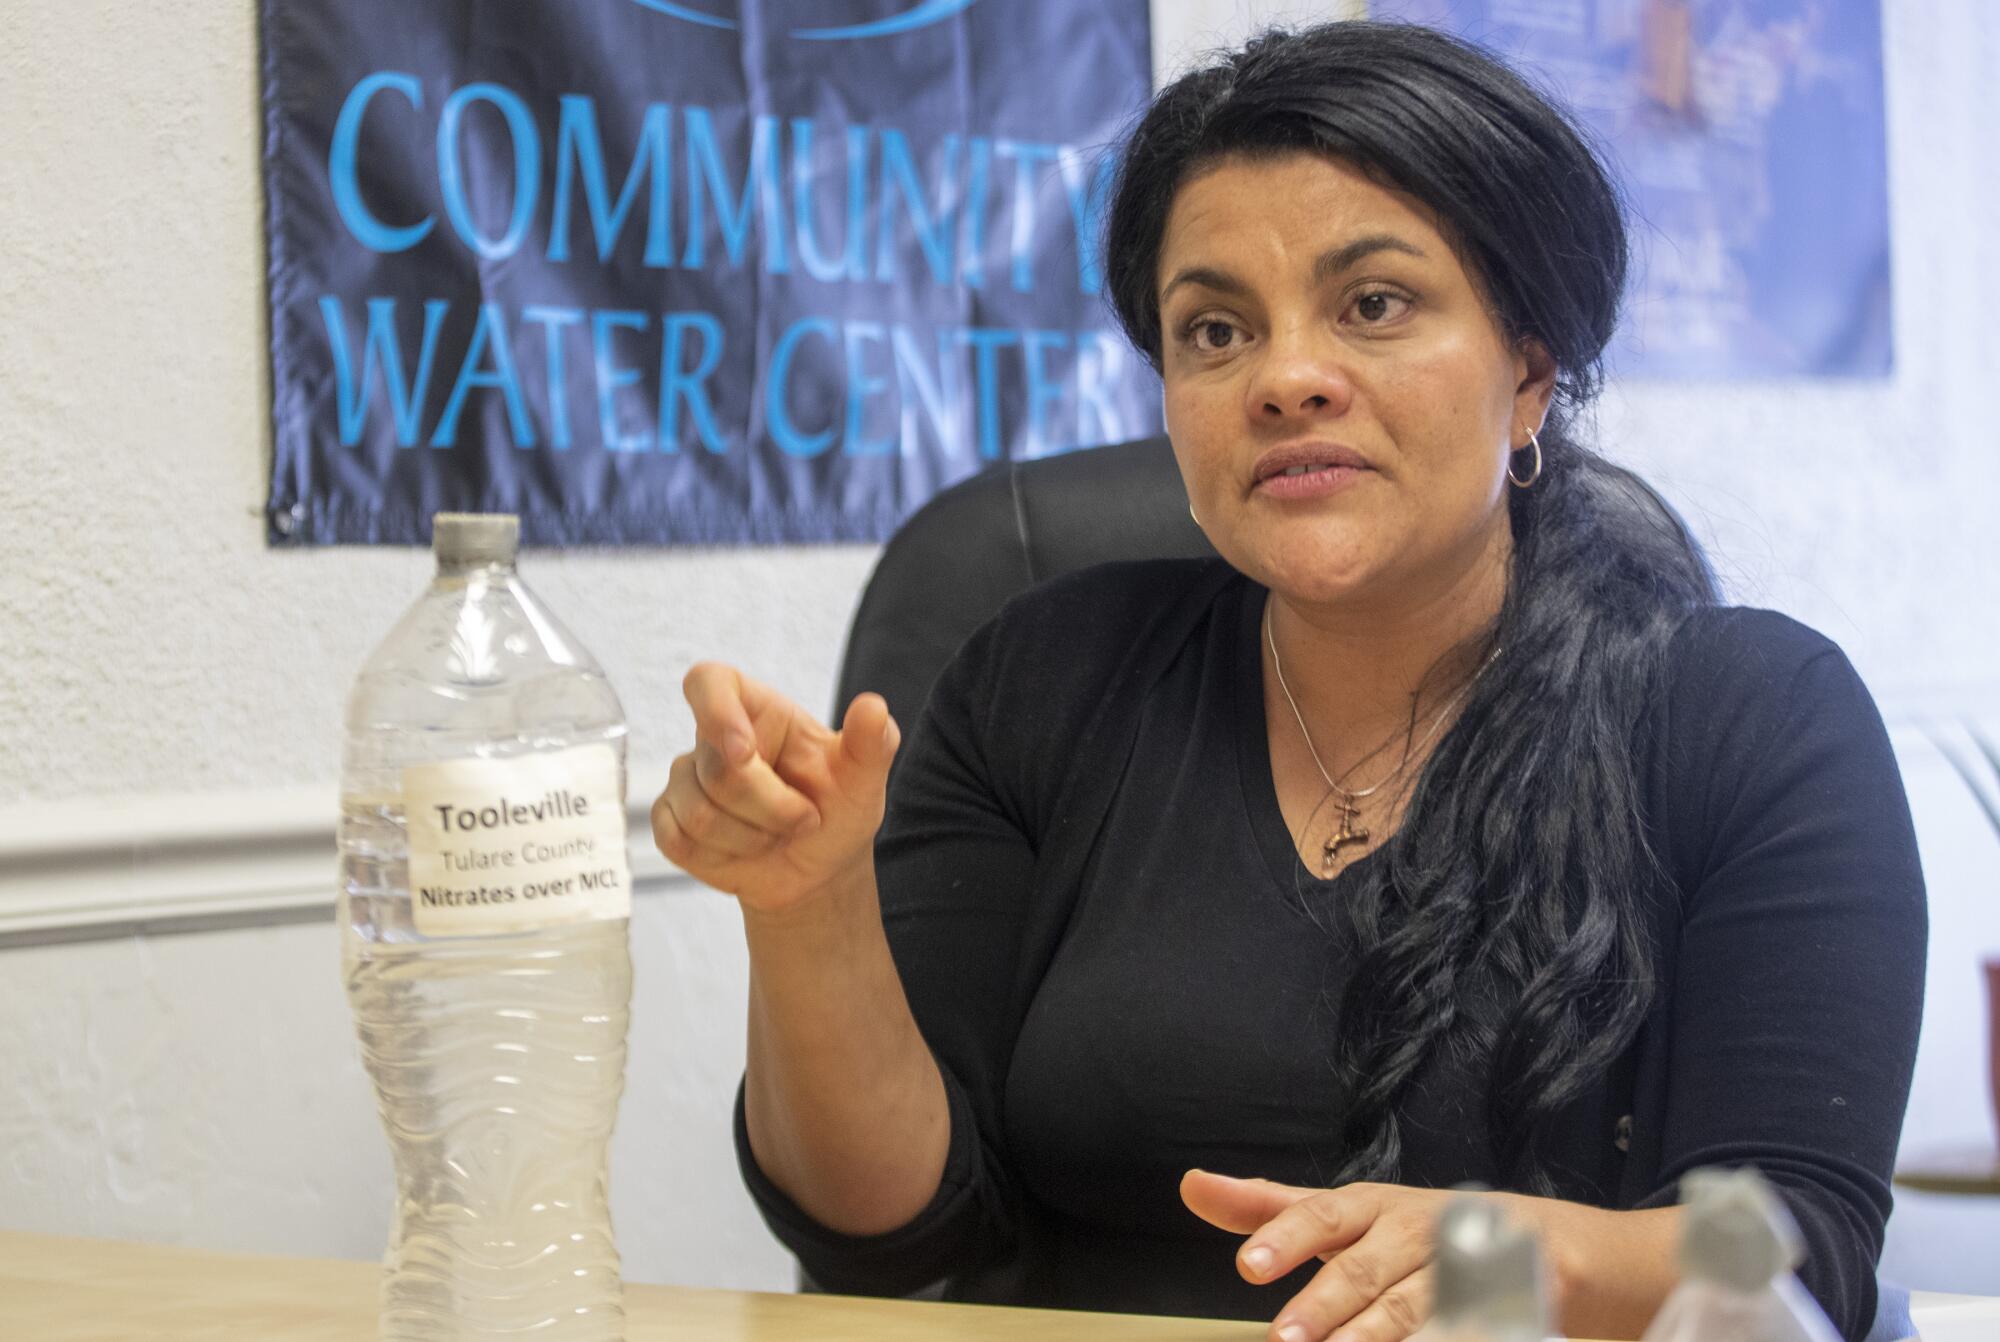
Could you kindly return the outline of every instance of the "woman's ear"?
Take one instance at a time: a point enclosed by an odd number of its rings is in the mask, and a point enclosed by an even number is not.
[[[1558,369],[1557,363],[1542,342],[1532,337],[1523,337],[1515,344],[1514,359],[1516,383],[1514,406],[1517,425],[1514,432],[1522,425],[1538,430],[1545,421],[1552,401]]]

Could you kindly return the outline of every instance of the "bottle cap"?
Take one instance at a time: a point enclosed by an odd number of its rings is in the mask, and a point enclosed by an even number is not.
[[[1495,1338],[1543,1338],[1547,1336],[1546,1306],[1538,1246],[1528,1230],[1510,1223],[1499,1206],[1491,1200],[1466,1196],[1451,1200],[1438,1218],[1434,1254],[1434,1313],[1444,1326],[1476,1324]]]
[[[1682,1202],[1688,1207],[1678,1256],[1685,1276],[1714,1282],[1742,1291],[1756,1291],[1797,1266],[1803,1259],[1802,1237],[1792,1217],[1771,1187],[1755,1169],[1730,1170],[1702,1169],[1688,1173],[1681,1182]]]
[[[433,552],[440,563],[458,565],[485,563],[511,564],[516,558],[519,535],[519,519],[515,514],[441,513],[433,515]]]

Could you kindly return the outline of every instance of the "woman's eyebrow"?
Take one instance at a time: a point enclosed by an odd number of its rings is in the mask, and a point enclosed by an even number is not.
[[[1315,262],[1314,271],[1315,281],[1322,283],[1352,267],[1369,256],[1382,251],[1398,251],[1421,259],[1426,255],[1419,247],[1398,237],[1388,234],[1374,234],[1364,236],[1335,249],[1323,253]]]
[[[1240,297],[1249,294],[1249,287],[1242,281],[1224,271],[1202,266],[1183,268],[1162,289],[1159,302],[1163,305],[1167,297],[1178,287],[1188,284],[1199,285],[1222,293]]]

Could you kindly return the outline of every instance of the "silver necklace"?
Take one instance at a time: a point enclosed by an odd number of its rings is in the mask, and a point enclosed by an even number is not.
[[[1354,823],[1359,815],[1359,803],[1402,775],[1437,734],[1451,710],[1462,700],[1500,651],[1497,645],[1474,674],[1440,709],[1422,740],[1407,750],[1398,765],[1377,783],[1365,789],[1348,790],[1333,778],[1322,761],[1283,673],[1267,602],[1263,616],[1264,633],[1272,655],[1275,676],[1299,727],[1310,756],[1338,805],[1340,814],[1340,829],[1323,844],[1323,871],[1330,872],[1341,859],[1341,850],[1352,845],[1368,843],[1369,830],[1355,828]],[[1373,757],[1377,749],[1353,767]]]

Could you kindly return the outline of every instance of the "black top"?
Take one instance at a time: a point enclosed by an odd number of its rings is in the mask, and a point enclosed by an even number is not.
[[[881,1236],[843,1237],[809,1219],[755,1167],[737,1104],[738,1158],[765,1218],[817,1282],[833,1290],[901,1295],[943,1277],[954,1300],[1267,1320],[1319,1264],[1265,1287],[1244,1283],[1233,1265],[1240,1238],[1205,1225],[1179,1202],[1178,1179],[1190,1167],[1324,1187],[1341,1162],[1339,1098],[1327,1059],[1353,939],[1340,910],[1344,885],[1375,853],[1328,881],[1315,878],[1293,850],[1271,779],[1258,645],[1263,589],[1213,560],[1104,565],[1033,589],[973,636],[941,678],[900,759],[876,855],[885,929],[914,1014],[942,1069],[953,1126],[947,1168],[934,1202],[910,1224]],[[1824,637],[1772,612],[1713,608],[1684,622],[1639,748],[1643,818],[1665,875],[1648,890],[1659,991],[1638,1040],[1545,1143],[1564,1197],[1618,1209],[1673,1204],[1680,1175],[1700,1165],[1755,1163],[1786,1197],[1809,1248],[1801,1277],[1850,1339],[1869,1328],[1892,1166],[1916,1045],[1924,968],[1925,898],[1907,806],[1880,716],[1846,658]],[[1479,1063],[1438,1057],[1402,1104],[1403,1183],[1439,1187],[1472,1180],[1505,1187],[1488,1138]]]

